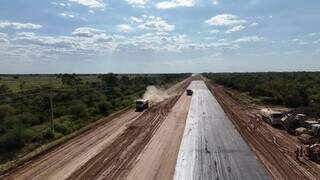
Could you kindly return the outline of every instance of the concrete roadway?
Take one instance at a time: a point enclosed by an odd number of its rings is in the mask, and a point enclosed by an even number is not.
[[[229,179],[240,179],[247,180],[270,179],[264,168],[256,158],[255,154],[251,151],[249,147],[235,128],[231,121],[230,121],[217,101],[208,89],[203,81],[194,81],[190,84],[189,88],[193,89],[194,93],[192,97],[183,138],[181,144],[175,170],[174,180],[196,180]]]

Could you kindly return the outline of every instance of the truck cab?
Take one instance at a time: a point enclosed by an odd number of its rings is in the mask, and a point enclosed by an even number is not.
[[[186,92],[187,96],[192,96],[193,95],[193,91],[191,89],[187,89]]]
[[[143,111],[149,107],[149,100],[145,99],[137,99],[135,105],[136,103],[135,108],[136,106],[136,111],[141,111],[139,112]]]

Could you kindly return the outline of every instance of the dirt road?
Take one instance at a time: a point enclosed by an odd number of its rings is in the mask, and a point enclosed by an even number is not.
[[[172,179],[174,174],[175,166],[178,153],[182,137],[184,131],[186,118],[188,113],[191,97],[184,93],[180,98],[157,131],[150,142],[146,147],[144,151],[135,165],[128,175],[127,179],[132,180],[152,180],[161,180]]]
[[[85,133],[75,138],[55,149],[46,154],[35,159],[19,168],[13,172],[8,176],[4,179],[64,179],[68,177],[73,172],[84,164],[112,143],[114,139],[124,131],[126,126],[136,119],[141,115],[133,110],[129,110],[131,111],[126,112],[119,117],[111,120],[111,121]]]
[[[272,127],[266,123],[256,115],[255,110],[250,107],[244,106],[236,101],[227,94],[223,87],[217,85],[211,82],[207,81],[207,85],[223,108],[246,141],[249,144],[260,160],[264,165],[273,179],[310,179],[315,180],[320,179],[320,165],[317,164],[305,158],[296,159],[294,152],[296,148],[301,146],[301,144],[296,138],[289,135],[285,132]]]
[[[179,102],[186,103],[181,110],[185,113],[175,112],[170,112],[184,90],[188,85],[191,79],[190,78],[170,88],[170,91],[175,92],[177,95],[153,106],[143,113],[130,110],[114,118],[109,119],[101,124],[59,146],[21,166],[13,170],[0,178],[7,179],[72,179],[124,179],[128,174],[130,169],[134,167],[140,156],[144,152],[146,146],[150,143],[154,143],[159,136],[158,134],[164,130],[157,131],[162,125],[169,113],[171,117],[175,117],[179,118],[187,113],[188,102],[186,97],[182,98]],[[175,141],[169,137],[164,138],[165,142],[178,147],[179,133],[176,133]],[[163,159],[166,164],[168,159],[170,166],[174,168],[174,160],[171,159],[174,155]],[[182,121],[181,126],[177,124],[177,128],[180,129],[182,134],[184,125]],[[171,128],[167,125],[164,132]],[[172,119],[169,118],[168,122],[170,125]],[[174,131],[174,128],[169,131]],[[155,136],[154,140],[150,141]],[[169,149],[167,146],[165,149]]]

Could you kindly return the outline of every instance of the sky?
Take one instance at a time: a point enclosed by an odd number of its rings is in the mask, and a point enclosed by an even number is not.
[[[105,73],[109,72],[122,73],[147,73],[216,72],[246,72],[269,71],[320,71],[320,0],[184,0],[16,0],[0,0],[0,74],[13,73]]]

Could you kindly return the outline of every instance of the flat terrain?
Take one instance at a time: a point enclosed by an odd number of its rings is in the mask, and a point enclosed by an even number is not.
[[[203,81],[193,81],[189,88],[193,89],[194,93],[192,97],[190,108],[177,162],[174,179],[176,180],[201,179],[207,180],[214,179],[269,179],[264,167],[257,161],[256,157],[249,147],[235,128],[224,112],[219,104],[208,89]]]
[[[57,88],[62,87],[62,83],[61,78],[58,78],[57,75],[15,75],[17,76],[13,75],[8,76],[0,75],[0,85],[3,84],[7,85],[12,92],[17,92],[21,91],[21,84],[23,84],[23,89],[26,90],[30,90],[38,88],[45,85],[50,86]],[[85,83],[90,82],[98,82],[102,81],[98,78],[98,75],[83,75],[78,77]]]
[[[251,109],[240,104],[225,93],[223,88],[208,81],[199,81],[199,78],[192,77],[174,86],[168,90],[173,96],[161,102],[156,103],[144,112],[136,112],[130,109],[112,118],[108,118],[82,134],[39,156],[19,167],[0,177],[2,179],[117,179],[144,180],[157,179],[161,180],[172,179],[180,180],[197,179],[207,180],[218,179],[320,179],[320,166],[304,158],[295,159],[293,151],[300,145],[297,140],[263,122]],[[188,86],[195,91],[193,96],[186,96],[184,92]]]

